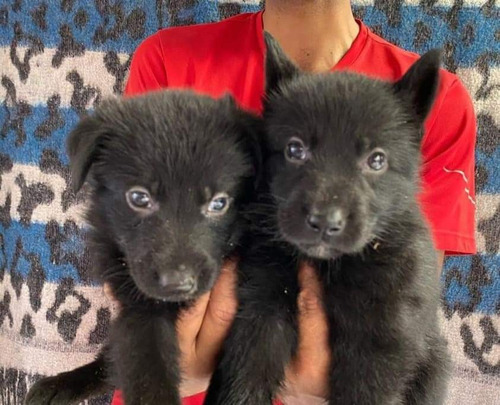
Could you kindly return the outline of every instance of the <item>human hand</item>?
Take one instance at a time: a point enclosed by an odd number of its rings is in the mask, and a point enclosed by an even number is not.
[[[213,372],[216,366],[216,361],[233,320],[237,310],[236,286],[237,282],[236,261],[228,259],[223,265],[220,276],[211,291],[201,296],[191,308],[182,313],[177,323],[179,346],[181,353],[180,363],[183,381],[180,390],[182,397],[194,395],[207,389]]]
[[[324,404],[328,395],[328,377],[331,358],[329,343],[329,332],[327,320],[324,310],[322,297],[323,293],[322,288],[313,268],[304,262],[299,271],[299,282],[301,290],[298,299],[299,316],[298,320],[299,336],[299,341],[297,354],[286,370],[286,381],[285,388],[281,396],[285,405],[303,405]]]

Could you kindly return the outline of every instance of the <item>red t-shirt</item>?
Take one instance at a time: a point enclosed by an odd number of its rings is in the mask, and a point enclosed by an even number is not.
[[[188,88],[216,97],[229,91],[243,107],[257,112],[261,112],[264,83],[264,62],[265,48],[263,34],[262,12],[239,15],[217,23],[171,28],[162,30],[144,40],[134,54],[125,91],[126,96],[164,88]],[[470,254],[476,251],[474,232],[475,219],[474,151],[476,135],[476,122],[472,102],[463,85],[455,75],[442,69],[439,92],[432,111],[426,121],[422,147],[423,163],[421,172],[422,190],[420,197],[421,206],[429,222],[437,249],[445,251],[449,254]],[[399,79],[417,59],[418,55],[401,49],[371,32],[362,22],[358,21],[360,31],[351,47],[333,69],[353,71],[376,78],[393,81]],[[201,397],[184,402],[188,405],[201,404]]]

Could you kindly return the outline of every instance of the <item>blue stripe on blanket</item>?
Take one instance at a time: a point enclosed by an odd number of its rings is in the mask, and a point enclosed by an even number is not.
[[[46,19],[48,23],[44,30],[40,29],[30,14],[26,12],[26,7],[20,11],[9,9],[9,21],[20,22],[23,30],[27,35],[36,33],[35,37],[42,41],[45,47],[56,48],[61,40],[60,27],[66,24],[70,26],[72,34],[76,42],[84,45],[87,50],[126,52],[131,53],[142,40],[162,27],[171,25],[168,7],[173,10],[179,8],[174,5],[164,6],[160,16],[157,10],[155,1],[140,2],[139,7],[136,0],[123,0],[116,2],[112,8],[100,12],[95,2],[80,0],[75,1],[70,10],[61,10],[62,6],[58,1],[47,2],[43,0],[32,1],[31,10],[38,9],[42,4],[46,4]],[[209,22],[222,19],[216,3],[209,0],[199,1],[195,9],[189,9],[181,10],[180,15],[187,23],[189,18],[195,15],[195,20],[201,22]],[[13,23],[0,25],[0,45],[10,45],[14,35],[12,28]],[[242,12],[258,11],[259,6],[247,4],[240,7]],[[27,45],[27,41],[20,41],[19,46]],[[56,20],[58,24],[51,23]],[[82,18],[83,12],[86,17]]]
[[[64,165],[68,163],[66,152],[66,139],[69,132],[75,125],[78,121],[79,117],[75,110],[68,108],[60,108],[58,111],[64,123],[62,126],[49,132],[50,136],[45,137],[42,124],[46,121],[49,116],[49,110],[46,105],[41,105],[37,106],[31,106],[31,114],[26,118],[21,126],[15,125],[8,130],[5,139],[0,140],[1,149],[2,153],[9,155],[13,162],[27,164],[39,163],[41,157],[44,150],[55,150]],[[4,127],[4,123],[10,118],[12,121],[16,116],[16,107],[10,107],[0,106],[0,129]],[[23,129],[27,137],[25,140],[20,140],[19,129]]]
[[[214,0],[198,0],[193,7],[187,7],[179,12],[178,19],[187,21],[192,20],[196,23],[204,23],[218,21],[222,19],[218,5]],[[239,4],[240,8],[240,13],[259,11],[261,7],[254,4]]]
[[[452,312],[458,311],[464,315],[472,312],[476,312],[493,315],[498,313],[500,309],[500,255],[479,255],[475,256],[461,256],[451,257],[446,260],[441,278],[443,290],[442,289],[443,304],[445,308]]]
[[[43,30],[37,26],[34,18],[25,9],[19,12],[10,9],[8,19],[13,22],[20,21],[23,33],[32,34],[42,41],[45,47],[57,48],[61,41],[60,26],[65,23],[73,27],[71,31],[75,41],[84,45],[87,50],[110,51],[131,53],[144,38],[153,33],[161,26],[170,26],[168,9],[161,12],[162,18],[157,14],[154,1],[141,2],[141,11],[135,9],[137,2],[133,0],[121,0],[115,14],[107,9],[105,18],[97,10],[96,3],[80,0],[75,3],[69,12],[62,11],[59,2],[47,2],[38,0],[33,2],[31,10],[35,10],[43,3],[47,4],[46,21],[60,21],[61,25],[49,23]],[[486,52],[500,52],[500,42],[496,40],[498,22],[493,15],[489,17],[478,8],[465,7],[459,10],[456,18],[449,17],[450,8],[432,7],[432,15],[420,7],[410,6],[402,6],[399,18],[393,18],[398,13],[392,13],[392,18],[388,20],[386,13],[372,6],[362,8],[363,19],[369,26],[376,27],[386,39],[399,45],[406,49],[421,52],[430,48],[443,46],[447,41],[456,42],[457,35],[463,37],[461,45],[455,51],[454,60],[460,67],[472,66],[480,55]],[[197,1],[193,7],[180,10],[176,15],[177,23],[190,22],[203,23],[219,20],[221,16],[219,7],[215,2],[208,0]],[[0,25],[0,46],[10,45],[14,35],[12,23]],[[415,42],[416,32],[429,31],[428,40]],[[240,11],[255,11],[259,9],[257,5],[241,4]],[[481,35],[476,34],[465,35],[470,31],[470,27],[479,27]],[[80,16],[83,11],[87,15],[85,23],[80,29],[76,22],[85,20]],[[400,20],[409,29],[401,36]],[[28,46],[30,42],[22,38],[18,46]],[[498,64],[500,60],[493,58],[489,64]]]
[[[456,29],[452,29],[453,19],[444,15],[451,12],[449,8],[437,7],[432,7],[433,15],[426,13],[422,7],[404,6],[401,9],[400,21],[406,26],[405,35],[401,35],[401,26],[395,18],[395,13],[391,13],[393,19],[392,24],[385,13],[373,7],[366,7],[363,20],[369,27],[379,27],[382,37],[388,41],[413,52],[422,53],[430,49],[445,46],[446,42],[457,43],[457,36],[463,37],[460,46],[455,49],[454,60],[458,67],[469,67],[475,64],[479,56],[486,52],[500,52],[500,43],[496,38],[498,28],[498,21],[493,17],[486,17],[480,8],[463,8],[458,12],[456,20]],[[477,32],[467,37],[466,32],[470,31],[471,26],[482,31],[480,36]],[[423,30],[428,30],[428,41],[422,41]],[[498,59],[493,58],[489,63],[490,66],[500,63]],[[421,41],[415,41],[418,32]],[[441,15],[441,18],[436,18],[436,15]]]
[[[58,282],[65,278],[71,278],[78,284],[93,284],[87,268],[89,259],[83,243],[82,230],[70,223],[66,223],[64,227],[52,221],[46,224],[36,223],[26,226],[17,221],[11,221],[10,226],[0,225],[0,233],[3,244],[0,251],[0,269],[5,269],[17,282],[26,281],[31,277],[41,278],[49,282]]]
[[[500,172],[499,168],[500,156],[500,145],[491,154],[487,153],[484,153],[477,149],[475,154],[476,158],[476,166],[480,166],[485,168],[487,175],[484,181],[484,185],[482,185],[481,194],[494,194],[500,192]]]
[[[52,223],[46,224],[36,223],[26,227],[17,221],[13,221],[8,229],[0,225],[0,233],[8,232],[9,237],[4,238],[5,252],[1,252],[0,267],[22,280],[26,281],[33,272],[43,272],[45,281],[58,282],[66,277],[74,280],[76,284],[94,284],[89,274],[84,269],[89,257],[82,253],[83,249],[82,230],[68,224],[64,227]],[[500,255],[479,255],[472,257],[451,257],[446,261],[442,276],[444,306],[450,310],[461,310],[467,313],[476,312],[487,314],[495,314],[500,308]]]

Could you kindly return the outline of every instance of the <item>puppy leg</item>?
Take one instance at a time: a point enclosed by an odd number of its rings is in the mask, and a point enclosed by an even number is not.
[[[284,380],[285,367],[297,349],[297,327],[296,323],[298,284],[293,261],[287,259],[284,254],[278,254],[273,250],[269,251],[256,249],[242,258],[239,276],[238,298],[241,306],[224,345],[220,360],[210,384],[205,402],[206,405],[270,405],[277,394]],[[279,258],[262,264],[263,258]],[[283,269],[290,269],[286,273]],[[283,262],[279,263],[280,258]]]
[[[174,405],[181,404],[178,389],[180,379],[178,362],[179,352],[175,328],[175,317],[169,315],[165,316],[149,311],[140,311],[129,309],[125,309],[113,325],[111,336],[111,355],[113,363],[113,376],[117,386],[122,390],[125,403],[129,405],[154,405],[163,404]]]
[[[29,391],[25,400],[25,405],[62,405],[77,404],[89,398],[106,393],[112,389],[111,385],[108,382],[108,364],[106,364],[105,348],[95,361],[69,372],[62,373],[55,376],[42,379],[33,385]]]
[[[420,364],[417,372],[407,391],[405,404],[410,405],[434,405],[443,404],[445,398],[447,381],[448,377],[450,360],[446,350],[446,346],[442,338],[434,338],[429,343],[430,348],[428,357]]]
[[[204,405],[262,405],[271,404],[284,380],[284,370],[296,347],[296,331],[292,324],[284,315],[270,315],[262,312],[257,313],[247,310],[240,313],[234,323],[224,346],[220,362],[212,378]]]
[[[415,342],[411,341],[411,337],[404,336],[402,332],[390,326],[390,320],[385,320],[377,314],[390,312],[384,303],[374,303],[370,307],[359,303],[367,300],[366,295],[347,294],[348,289],[327,288],[325,292],[327,314],[330,326],[329,339],[331,345],[332,361],[330,368],[329,403],[337,405],[403,405],[405,391],[418,359],[417,355],[422,352]]]
[[[404,373],[400,367],[395,367],[390,360],[384,359],[387,355],[381,354],[363,353],[363,348],[337,343],[332,349],[333,364],[330,373],[330,394],[328,404],[335,405],[404,405],[404,400],[401,391],[402,387],[398,381],[398,377],[404,378]]]

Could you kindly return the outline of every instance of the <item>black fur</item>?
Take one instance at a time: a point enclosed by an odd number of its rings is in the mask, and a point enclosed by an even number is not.
[[[223,350],[219,365],[213,376],[206,401],[210,405],[268,405],[279,392],[284,379],[284,369],[297,350],[297,267],[301,259],[313,260],[324,289],[324,305],[330,328],[329,339],[332,355],[329,377],[329,403],[339,405],[442,404],[446,381],[448,356],[436,322],[439,297],[436,254],[416,199],[420,148],[424,120],[432,105],[439,80],[440,52],[432,51],[423,56],[397,84],[379,81],[348,73],[308,74],[300,72],[285,56],[271,37],[267,35],[267,80],[264,118],[267,135],[267,167],[270,185],[250,214],[254,223],[261,225],[241,257],[239,289],[240,308]],[[374,152],[386,154],[388,166],[379,166],[380,154],[367,158]],[[287,152],[301,159],[285,158]]]
[[[121,311],[112,326],[107,344],[95,362],[78,369],[39,381],[30,391],[26,404],[65,404],[76,403],[116,386],[122,389],[126,404],[180,404],[178,385],[180,380],[175,322],[180,310],[201,294],[209,290],[218,276],[223,258],[234,250],[242,230],[239,212],[253,194],[261,158],[258,136],[260,120],[238,109],[230,97],[217,100],[179,91],[167,91],[129,99],[106,101],[93,114],[83,119],[71,134],[68,141],[73,183],[77,192],[87,179],[91,185],[90,202],[86,217],[90,226],[89,241],[96,272],[102,281],[110,284],[113,294],[120,303]],[[128,190],[139,187],[148,190],[151,199],[145,210],[129,204],[131,196]],[[225,213],[214,215],[208,204],[219,193],[226,193],[231,203]]]

